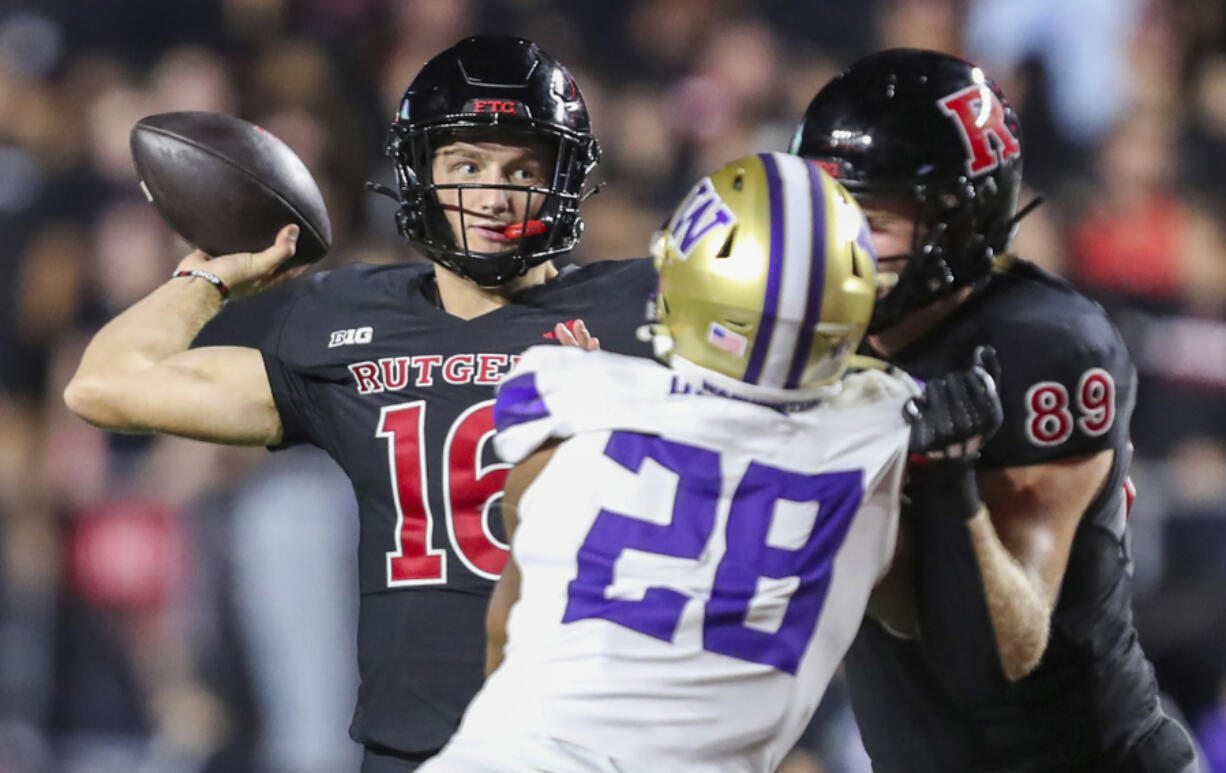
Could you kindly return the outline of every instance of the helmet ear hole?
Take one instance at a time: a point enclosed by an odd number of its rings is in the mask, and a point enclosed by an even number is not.
[[[715,257],[718,258],[730,258],[734,241],[737,235],[738,229],[738,225],[733,225],[729,232],[727,237],[721,248]]]
[[[865,258],[863,251],[858,245],[852,245],[852,252],[851,269],[853,276],[862,279],[866,279],[862,266],[862,262]]]

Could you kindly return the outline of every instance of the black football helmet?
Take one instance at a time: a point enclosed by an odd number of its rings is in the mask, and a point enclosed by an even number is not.
[[[875,198],[913,198],[920,206],[911,256],[895,287],[876,304],[869,332],[878,332],[894,325],[913,310],[950,291],[976,282],[990,271],[994,256],[1006,250],[1016,230],[1022,163],[1020,121],[999,89],[977,66],[948,54],[916,49],[897,49],[880,52],[859,60],[820,90],[810,105],[793,139],[790,151],[815,161],[839,180],[863,205]]]
[[[592,134],[586,105],[572,76],[564,66],[529,40],[506,36],[476,36],[465,39],[428,61],[407,89],[389,132],[385,152],[394,160],[397,191],[371,184],[370,188],[398,199],[400,205],[396,217],[399,232],[427,257],[458,274],[487,287],[501,284],[554,256],[569,251],[577,244],[583,229],[578,206],[586,196],[585,180],[600,158],[600,149]],[[495,131],[512,141],[517,137],[530,141],[546,141],[556,149],[552,178],[548,186],[465,184],[436,184],[431,177],[434,150],[473,130]],[[530,221],[526,214],[515,248],[503,253],[482,253],[468,250],[465,229],[457,236],[447,221],[436,192],[444,188],[458,189],[462,218],[464,189],[495,188],[526,192],[530,199],[544,196],[544,203]]]

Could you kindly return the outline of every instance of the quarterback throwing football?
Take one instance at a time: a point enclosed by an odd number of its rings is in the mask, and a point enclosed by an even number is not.
[[[200,329],[219,309],[224,295],[246,296],[285,277],[276,269],[294,253],[294,226],[284,229],[275,245],[261,253],[223,256],[189,255],[179,268],[205,270],[216,282],[192,275],[173,279],[108,323],[91,341],[64,396],[71,409],[100,427],[124,431],[157,431],[228,444],[314,445],[327,451],[350,478],[359,506],[359,689],[350,736],[366,747],[362,773],[405,773],[433,754],[451,737],[466,705],[481,684],[485,655],[482,631],[487,599],[508,555],[497,529],[489,527],[507,469],[491,452],[493,389],[522,350],[550,338],[567,344],[596,345],[585,325],[601,332],[606,350],[650,353],[633,335],[656,277],[650,260],[606,261],[568,271],[555,268],[551,259],[572,250],[582,231],[579,206],[599,154],[582,95],[566,67],[527,39],[480,35],[462,41],[428,61],[406,91],[385,145],[396,175],[397,224],[402,235],[431,262],[375,266],[356,264],[316,275],[295,289],[264,347],[188,347]]]

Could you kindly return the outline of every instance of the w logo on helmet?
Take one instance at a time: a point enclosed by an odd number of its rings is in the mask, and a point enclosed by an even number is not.
[[[951,117],[959,130],[968,153],[966,168],[969,175],[973,177],[995,169],[1001,164],[1020,155],[1021,149],[1018,139],[1006,124],[1004,108],[999,98],[987,85],[976,85],[968,86],[937,101],[943,113]]]
[[[695,245],[717,225],[729,225],[737,219],[715,190],[709,177],[704,179],[692,191],[680,208],[670,230],[673,238],[677,242],[678,251],[683,259],[688,258]]]

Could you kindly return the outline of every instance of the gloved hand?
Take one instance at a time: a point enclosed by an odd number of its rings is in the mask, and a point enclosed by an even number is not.
[[[1001,427],[1003,412],[996,386],[1000,378],[1000,369],[994,348],[982,345],[975,350],[970,369],[951,372],[927,382],[922,395],[907,402],[904,410],[911,425],[909,452],[912,465],[973,464],[983,445]]]
[[[923,395],[908,402],[904,409],[911,426],[909,450],[909,479],[904,491],[915,512],[935,513],[966,520],[973,518],[980,510],[979,496],[974,474],[974,464],[983,445],[1001,427],[1003,412],[996,386],[1001,375],[994,349],[987,345],[975,349],[971,368],[952,372],[926,382]]]

